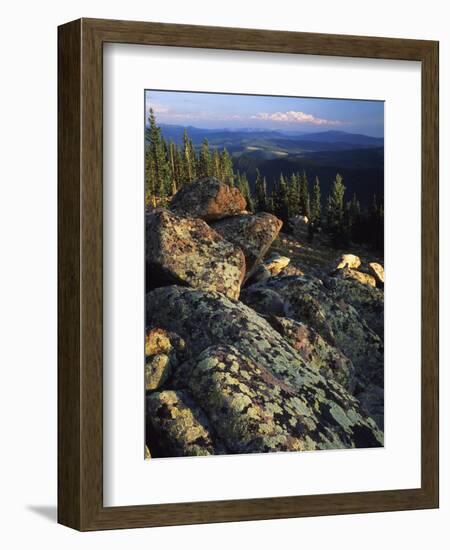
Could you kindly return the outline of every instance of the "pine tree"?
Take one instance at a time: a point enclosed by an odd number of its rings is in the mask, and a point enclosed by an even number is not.
[[[330,193],[327,200],[326,211],[327,229],[331,236],[334,245],[338,246],[342,244],[345,236],[344,219],[344,200],[345,188],[341,174],[337,174],[332,186]]]
[[[255,210],[258,212],[262,212],[267,211],[267,186],[265,178],[262,178],[260,171],[256,168],[255,189],[255,193],[256,197],[255,204]]]
[[[149,197],[149,201],[154,206],[160,202],[163,202],[170,195],[171,183],[170,167],[167,154],[167,146],[161,134],[161,130],[156,124],[153,110],[150,108],[149,117],[149,134],[148,158],[146,163],[148,171]]]
[[[274,198],[274,206],[276,215],[285,223],[287,223],[289,215],[288,190],[288,185],[282,173],[278,182],[276,192]]]
[[[232,160],[227,150],[224,148],[220,156],[221,172],[222,176],[221,181],[227,185],[234,186],[234,178],[233,165]]]
[[[318,177],[316,176],[314,184],[313,189],[310,207],[310,216],[311,222],[315,224],[316,226],[320,224],[321,216],[321,195],[320,182]]]
[[[211,175],[212,162],[211,155],[209,148],[209,141],[205,138],[201,146],[199,155],[198,164],[198,177],[202,178],[207,177]]]
[[[211,175],[215,177],[220,181],[222,181],[221,164],[220,159],[220,155],[217,149],[218,148],[215,148],[212,155],[211,167]]]
[[[173,195],[177,192],[179,184],[178,183],[180,175],[179,172],[177,150],[176,145],[171,141],[169,145],[169,161],[171,177],[171,195]]]
[[[246,209],[249,211],[253,211],[253,202],[251,194],[248,180],[246,174],[242,174],[238,171],[236,178],[236,186],[244,197],[246,201]]]
[[[289,181],[288,192],[288,219],[300,213],[300,184],[298,174],[293,173]]]
[[[188,136],[187,130],[185,128],[183,136],[183,175],[187,183],[192,183],[196,178],[196,160],[195,149],[191,141]]]
[[[299,212],[300,214],[309,218],[310,216],[310,204],[309,189],[308,180],[305,172],[304,171],[300,179],[299,190]]]

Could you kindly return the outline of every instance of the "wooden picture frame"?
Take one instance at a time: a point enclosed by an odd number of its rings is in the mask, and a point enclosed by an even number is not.
[[[279,518],[434,508],[438,506],[438,43],[433,41],[334,35],[90,19],[79,19],[58,28],[58,263],[58,303],[58,522],[81,531]],[[111,507],[103,507],[102,390],[102,276],[102,46],[107,42],[351,57],[419,61],[422,67],[422,259],[421,486],[416,489],[203,502]]]

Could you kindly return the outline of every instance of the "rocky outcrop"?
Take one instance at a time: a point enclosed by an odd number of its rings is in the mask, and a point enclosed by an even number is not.
[[[205,349],[196,359],[185,364],[177,373],[179,383],[186,386],[194,399],[202,403],[202,407],[217,436],[231,453],[265,452],[276,451],[295,451],[365,446],[379,446],[383,438],[374,424],[359,413],[357,402],[336,386],[329,385],[320,376],[315,382],[317,386],[313,389],[306,384],[299,391],[275,375],[269,370],[233,346],[227,345],[217,345]]]
[[[315,369],[328,379],[334,379],[352,393],[355,387],[355,370],[351,361],[338,349],[332,346],[315,331],[303,323],[284,317],[269,316],[267,319],[273,328],[278,331],[301,356],[307,364]]]
[[[384,271],[380,264],[362,264],[358,255],[345,254],[331,264],[335,254],[306,217],[297,216],[289,220],[293,235],[279,235],[282,222],[270,213],[245,213],[246,201],[238,189],[223,184],[214,178],[204,178],[182,188],[171,200],[168,209],[156,208],[146,213],[146,317],[145,360],[146,414],[146,458],[175,456],[310,450],[383,446],[384,410],[383,336],[384,332]]]
[[[290,258],[284,256],[280,256],[279,254],[275,254],[264,260],[262,265],[270,272],[271,276],[277,276],[288,266],[290,262]]]
[[[362,272],[357,270],[348,268],[349,267],[345,267],[337,270],[332,274],[336,277],[342,279],[351,279],[356,281],[364,285],[367,285],[372,287],[376,287],[376,282],[375,277],[367,273]]]
[[[344,301],[355,308],[358,314],[379,337],[384,341],[384,294],[381,290],[369,285],[361,284],[353,279],[343,279],[330,277],[323,280],[329,295],[338,303]]]
[[[257,265],[252,275],[247,280],[247,284],[254,284],[254,283],[266,280],[271,277],[279,275],[288,266],[290,262],[290,258],[278,254],[274,254],[269,258],[264,259],[259,265]]]
[[[376,262],[372,262],[368,264],[368,266],[370,271],[373,275],[376,281],[376,286],[382,289],[384,288],[384,269],[382,265]]]
[[[246,200],[238,189],[219,182],[216,178],[209,177],[200,179],[190,184],[184,185],[173,197],[170,204],[170,209],[181,216],[199,218],[205,221],[210,222],[238,214],[246,210]]]
[[[351,254],[343,254],[336,262],[334,269],[342,269],[346,267],[350,268],[351,269],[356,269],[361,266],[361,261],[359,257],[355,255]]]
[[[175,332],[185,339],[190,360],[189,365],[210,346],[233,346],[234,350],[259,368],[263,368],[285,385],[291,387],[303,404],[306,416],[310,415],[313,420],[310,431],[305,431],[319,448],[333,448],[345,446],[369,446],[382,444],[382,435],[354,398],[339,384],[332,380],[325,379],[316,369],[309,365],[293,347],[258,314],[240,302],[233,302],[218,293],[208,293],[183,287],[172,286],[155,290],[147,295],[147,322]],[[175,375],[177,380],[184,380],[184,385],[195,395],[195,390],[190,384],[190,372],[185,365]],[[342,425],[356,426],[356,436],[352,439],[349,432],[345,437]],[[199,403],[203,403],[204,395],[201,399],[199,394]],[[322,422],[326,416],[328,422]]]
[[[146,390],[154,390],[160,387],[166,382],[175,366],[183,359],[185,351],[185,345],[184,340],[174,333],[170,333],[160,328],[154,328],[147,331],[145,342],[145,386]]]
[[[147,437],[153,458],[164,456],[194,456],[215,454],[214,445],[209,429],[209,422],[203,412],[186,392],[167,390],[159,392],[151,392],[146,399]]]
[[[350,302],[350,289],[357,290],[369,299],[365,289],[374,294],[378,290],[356,282],[330,278],[326,280],[329,287],[325,286],[320,279],[312,277],[293,277],[273,278],[246,289],[244,299],[250,294],[256,302],[257,291],[271,291],[276,293],[283,303],[284,316],[305,324],[319,334],[328,344],[339,349],[352,363],[355,369],[355,388],[354,393],[357,397],[361,394],[373,395],[372,388],[377,387],[382,389],[384,385],[384,348],[382,338],[368,325],[363,316]],[[375,409],[379,412],[383,407],[382,390],[371,400],[365,400],[374,409],[368,409],[370,414]],[[260,313],[270,315],[271,311],[264,308],[264,302],[255,305]],[[365,308],[361,306],[360,311],[367,315]],[[348,291],[344,292],[345,283]]]
[[[175,283],[202,289],[217,291],[233,299],[238,299],[241,284],[245,274],[245,259],[241,250],[226,240],[203,221],[199,219],[182,218],[162,208],[146,214],[146,285],[148,289]]]
[[[250,277],[253,273],[258,264],[263,258],[282,227],[282,221],[271,214],[265,213],[259,213],[254,215],[249,214],[245,214],[225,219],[215,223],[212,226],[223,238],[241,248],[245,255],[247,272],[246,278]]]

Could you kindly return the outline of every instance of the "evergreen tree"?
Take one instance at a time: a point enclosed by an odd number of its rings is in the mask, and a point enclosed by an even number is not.
[[[361,224],[361,210],[359,201],[358,201],[355,192],[352,197],[352,200],[347,203],[346,208],[346,213],[344,217],[344,223],[348,239],[352,238],[351,239],[355,241],[361,241],[361,233],[362,229]]]
[[[149,201],[155,207],[158,201],[163,201],[166,197],[170,196],[171,182],[170,168],[167,156],[167,145],[162,137],[160,128],[156,124],[154,114],[152,109],[150,109],[149,116],[149,135],[148,158],[146,164],[148,171],[148,183],[149,187],[148,191]]]
[[[300,179],[299,188],[299,213],[304,216],[310,217],[310,204],[309,189],[308,180],[305,172],[304,171]]]
[[[179,184],[178,184],[180,177],[179,171],[177,150],[176,145],[171,141],[169,145],[169,162],[171,178],[171,195],[173,195],[177,192]]]
[[[345,188],[341,174],[337,174],[328,197],[326,207],[326,211],[327,229],[331,236],[334,245],[337,246],[342,245],[345,237],[344,218],[344,200]]]
[[[227,150],[224,148],[220,156],[221,172],[221,181],[227,185],[234,186],[234,177],[232,160]]]
[[[300,185],[299,178],[298,174],[293,173],[289,181],[288,192],[288,219],[300,213]]]
[[[209,141],[205,138],[201,146],[199,155],[198,164],[198,177],[202,178],[210,176],[212,171],[212,163],[211,154],[209,148]]]
[[[311,222],[315,224],[316,226],[320,224],[321,216],[321,192],[319,179],[316,175],[315,180],[313,187],[312,197],[310,207],[310,216]]]
[[[288,186],[283,174],[281,174],[277,186],[274,198],[274,207],[276,215],[285,223],[287,224],[289,215],[289,203]]]
[[[220,155],[217,149],[217,148],[213,150],[211,166],[212,165],[211,171],[211,175],[222,181],[222,175],[221,166]]]
[[[259,169],[256,169],[255,190],[256,199],[255,202],[255,210],[258,212],[262,212],[267,211],[267,199],[268,201],[267,192],[267,186],[265,178],[262,178]]]
[[[242,174],[238,171],[236,178],[236,186],[245,198],[246,202],[246,207],[248,211],[253,211],[253,202],[251,194],[248,180],[246,174]]]
[[[187,183],[192,183],[196,178],[196,160],[195,149],[192,142],[188,136],[187,130],[185,128],[183,136],[183,175],[185,178]]]

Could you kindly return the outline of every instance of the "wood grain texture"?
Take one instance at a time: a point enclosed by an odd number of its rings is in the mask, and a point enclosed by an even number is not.
[[[58,88],[58,194],[59,312],[58,333],[58,522],[80,530],[89,530],[233,521],[432,508],[438,505],[438,44],[431,41],[333,35],[89,19],[82,19],[59,27]],[[422,66],[422,483],[419,489],[156,505],[103,508],[102,486],[103,482],[102,303],[102,188],[102,50],[104,42],[109,42],[220,49],[421,61]]]
[[[80,145],[81,123],[80,119],[81,109],[80,87],[81,83],[81,22],[77,21],[59,28],[58,37],[58,522],[80,528],[80,512],[82,505],[79,480],[81,449],[79,440],[82,411],[80,399],[80,253],[81,248],[80,229],[80,213],[81,153]]]

